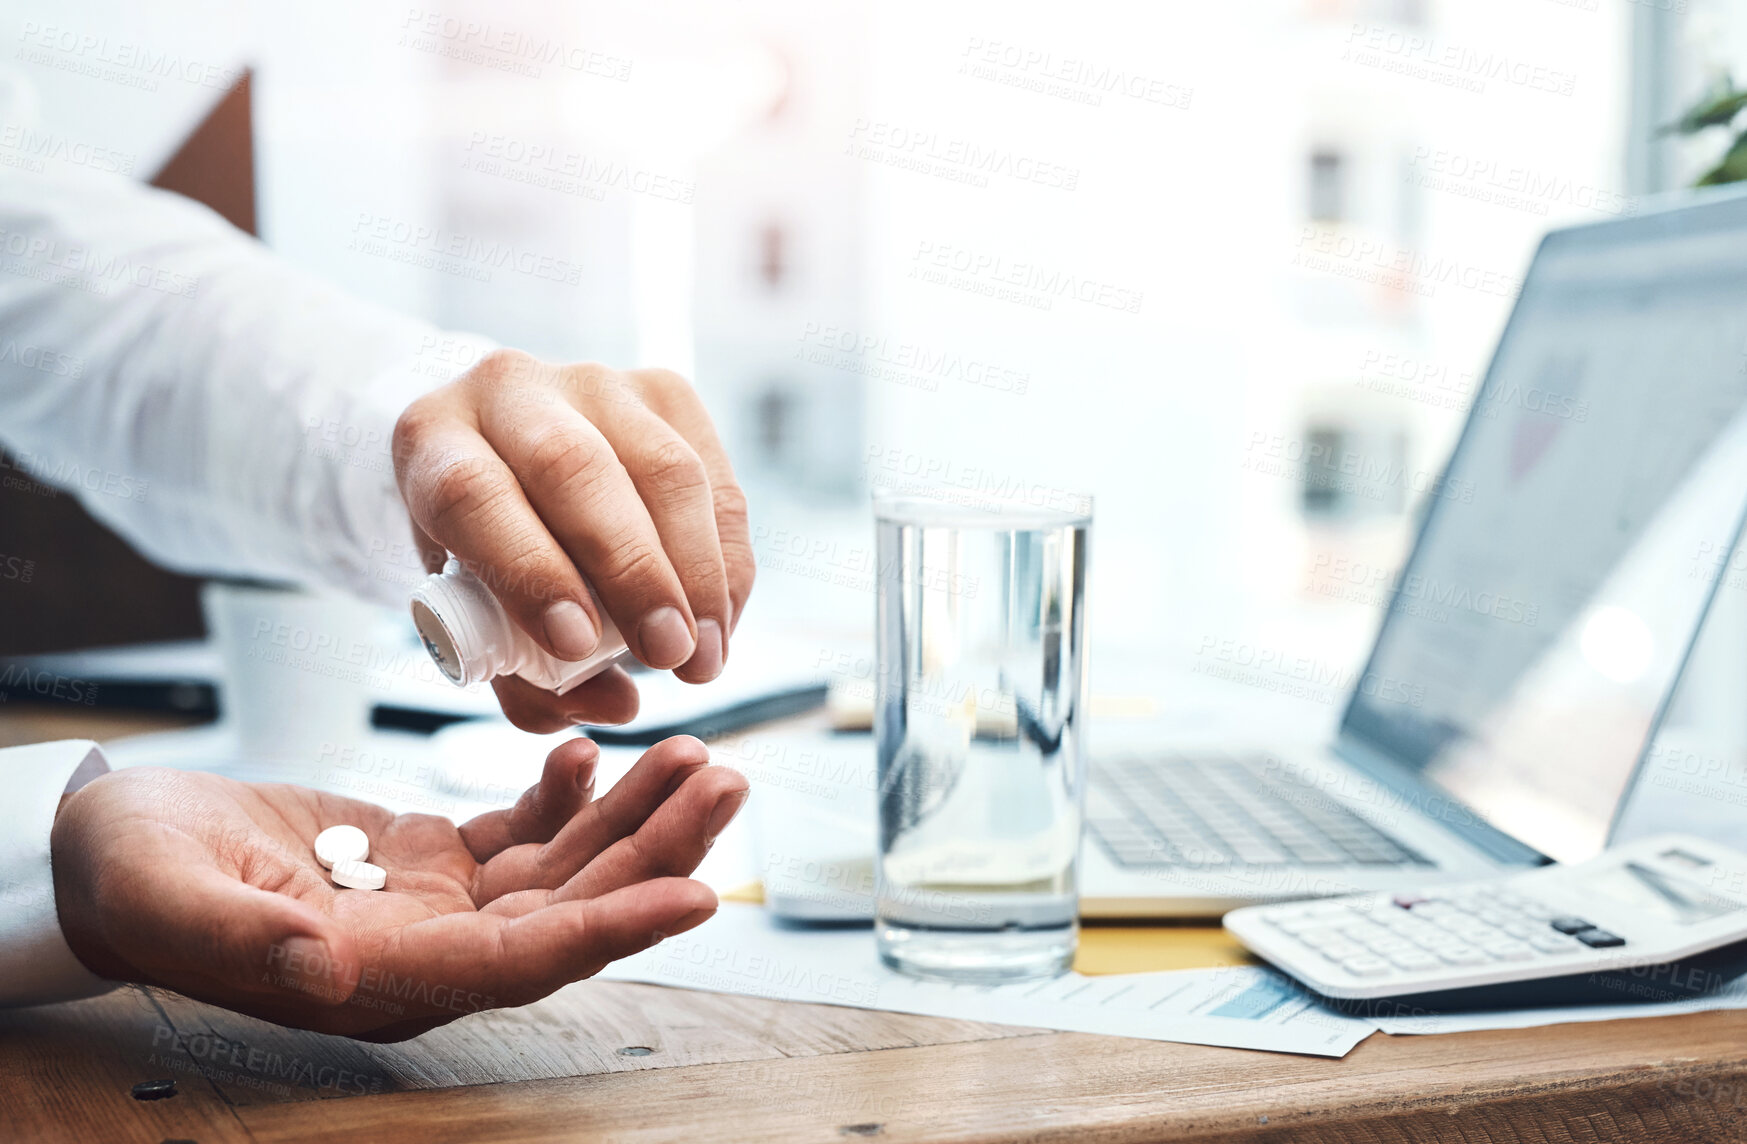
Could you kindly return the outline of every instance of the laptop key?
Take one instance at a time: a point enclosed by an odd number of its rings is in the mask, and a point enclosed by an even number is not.
[[[1286,859],[1286,853],[1277,847],[1258,842],[1244,842],[1233,846],[1238,858],[1247,865],[1271,865],[1283,863]]]
[[[1094,791],[1088,795],[1088,822],[1107,851],[1122,865],[1249,866],[1425,865],[1424,860],[1400,846],[1337,801],[1295,782],[1265,755],[1244,757],[1167,755],[1103,758],[1093,763]],[[1145,826],[1168,843],[1163,846],[1139,844],[1152,839]]]

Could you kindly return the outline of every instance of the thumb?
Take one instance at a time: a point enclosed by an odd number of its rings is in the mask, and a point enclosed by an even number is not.
[[[342,1005],[357,988],[356,959],[351,936],[324,913],[296,898],[255,887],[208,865],[190,868],[172,892],[154,892],[137,901],[128,931],[136,962],[159,983],[189,994],[215,989],[223,993],[301,997],[326,1005]]]

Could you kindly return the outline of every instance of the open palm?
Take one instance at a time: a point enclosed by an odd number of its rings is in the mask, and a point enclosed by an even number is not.
[[[67,941],[86,966],[105,977],[156,985],[281,1023],[378,1040],[402,1039],[480,1009],[528,1003],[706,919],[716,908],[715,894],[688,876],[746,798],[747,782],[733,770],[708,765],[708,752],[699,741],[681,736],[651,747],[624,779],[598,800],[592,797],[598,748],[585,738],[567,741],[549,754],[541,781],[512,808],[482,815],[458,827],[445,817],[394,814],[379,806],[294,785],[244,783],[208,774],[141,768],[105,775],[65,800],[54,825],[53,856],[57,904]],[[315,858],[311,844],[319,831],[341,823],[361,827],[371,839],[370,861],[388,872],[381,892],[337,888]]]

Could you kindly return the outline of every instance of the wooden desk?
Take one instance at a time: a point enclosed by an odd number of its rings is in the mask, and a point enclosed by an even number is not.
[[[161,992],[132,987],[87,1002],[0,1014],[0,1139],[141,1142],[326,1140],[456,1142],[598,1139],[617,1141],[825,1141],[829,1140],[1403,1142],[1747,1141],[1747,1011],[1434,1037],[1372,1037],[1342,1061],[1054,1032],[614,983],[582,982],[528,1008],[473,1015],[406,1044],[379,1046],[279,1028]],[[148,1102],[133,1099],[134,1084],[175,1077],[177,1095]],[[0,718],[0,741],[23,737],[11,714]],[[76,734],[109,735],[101,720],[88,720]]]

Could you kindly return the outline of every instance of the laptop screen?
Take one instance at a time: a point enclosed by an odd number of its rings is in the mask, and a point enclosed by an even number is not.
[[[1747,505],[1747,197],[1729,196],[1632,219],[1553,232],[1539,250],[1393,596],[1366,670],[1345,714],[1341,733],[1446,789],[1507,833],[1558,860],[1580,859],[1602,848],[1609,819],[1692,642]]]

